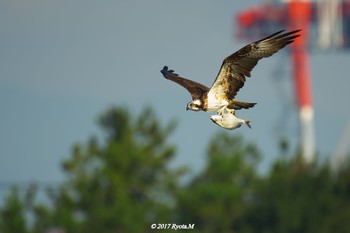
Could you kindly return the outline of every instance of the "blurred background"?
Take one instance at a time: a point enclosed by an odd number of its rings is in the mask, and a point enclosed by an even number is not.
[[[3,220],[0,224],[0,232],[88,232],[83,225],[93,232],[150,232],[150,223],[163,221],[181,224],[195,223],[195,230],[202,232],[254,232],[262,228],[269,232],[307,232],[316,229],[312,224],[328,216],[320,216],[321,212],[337,213],[342,205],[344,212],[339,218],[330,221],[328,226],[340,226],[339,232],[346,232],[341,223],[350,216],[350,207],[347,203],[350,190],[347,165],[350,140],[350,116],[347,67],[349,63],[350,1],[315,1],[302,7],[308,10],[306,19],[292,19],[292,14],[301,15],[297,7],[291,8],[288,1],[192,1],[136,0],[126,1],[0,0],[0,23],[1,35],[0,52],[0,208]],[[210,86],[215,78],[224,58],[249,43],[282,29],[300,29],[305,39],[298,48],[286,48],[269,58],[261,60],[236,99],[259,103],[253,109],[238,111],[238,117],[252,120],[252,130],[243,127],[234,131],[227,131],[210,122],[208,113],[185,111],[190,96],[185,89],[163,78],[160,71],[165,64],[182,76]],[[279,209],[279,204],[289,202],[298,194],[306,200],[292,205],[301,207],[318,193],[323,183],[327,198],[319,200],[313,212],[301,218],[288,216],[290,211],[301,217],[298,209]],[[104,202],[104,206],[119,206],[109,212],[94,210],[92,198],[114,200],[111,193],[128,198],[113,202]],[[259,204],[265,198],[277,193],[284,189],[285,198],[265,206]],[[309,82],[299,90],[295,66]],[[293,184],[270,192],[276,185],[267,181],[273,180],[285,185],[284,178]],[[298,65],[293,50],[302,51],[302,69]],[[342,201],[328,207],[321,204],[335,199],[335,192]],[[101,189],[106,190],[95,197],[82,197],[86,194]],[[302,107],[308,108],[306,124],[303,120]],[[118,193],[118,187],[123,187],[130,191]],[[22,222],[23,228],[13,229],[18,222]],[[197,209],[189,207],[198,199]],[[132,226],[136,219],[141,219],[138,226]],[[206,207],[207,202],[214,199],[213,204]],[[216,219],[213,215],[228,216]],[[222,189],[216,187],[222,181]],[[257,216],[268,216],[263,220]]]

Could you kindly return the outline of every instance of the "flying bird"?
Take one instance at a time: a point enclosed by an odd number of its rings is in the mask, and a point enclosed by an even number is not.
[[[251,77],[251,72],[261,58],[267,58],[294,41],[294,39],[300,36],[300,34],[296,34],[301,30],[296,30],[285,33],[281,30],[265,38],[249,44],[229,56],[224,59],[218,74],[211,88],[197,82],[181,77],[172,70],[170,70],[165,65],[161,72],[166,79],[173,81],[187,89],[190,93],[192,97],[192,101],[187,104],[186,110],[211,112],[217,111],[220,115],[224,114],[224,111],[230,109],[232,110],[247,109],[254,107],[256,103],[246,102],[235,100],[237,93],[244,85],[247,77]]]

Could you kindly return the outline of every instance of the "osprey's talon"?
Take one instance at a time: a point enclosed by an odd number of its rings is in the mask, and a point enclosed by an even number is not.
[[[221,108],[217,111],[219,115],[223,116],[225,112],[226,107],[225,106]]]

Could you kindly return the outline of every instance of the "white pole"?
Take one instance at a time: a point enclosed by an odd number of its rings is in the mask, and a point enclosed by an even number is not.
[[[314,118],[314,111],[312,107],[310,106],[304,106],[300,108],[299,116],[300,118],[301,128],[301,137],[302,153],[304,160],[306,163],[310,163],[314,161],[315,153],[315,147],[314,128],[314,124],[313,120]]]

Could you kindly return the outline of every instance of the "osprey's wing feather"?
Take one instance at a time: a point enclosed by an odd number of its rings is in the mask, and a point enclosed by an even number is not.
[[[172,81],[177,83],[187,89],[190,93],[192,97],[193,100],[198,99],[205,93],[209,91],[209,87],[191,80],[186,79],[179,76],[178,74],[174,73],[174,70],[168,70],[168,67],[166,66],[165,65],[161,71],[161,72],[165,78]]]
[[[246,46],[224,59],[220,70],[209,92],[218,98],[229,99],[234,99],[238,91],[243,87],[247,77],[251,77],[251,72],[260,59],[268,57],[272,55],[287,45],[293,42],[295,38],[299,37],[301,34],[297,34],[300,30],[291,31],[287,33],[281,34],[285,30],[281,30],[265,38],[252,43]]]

